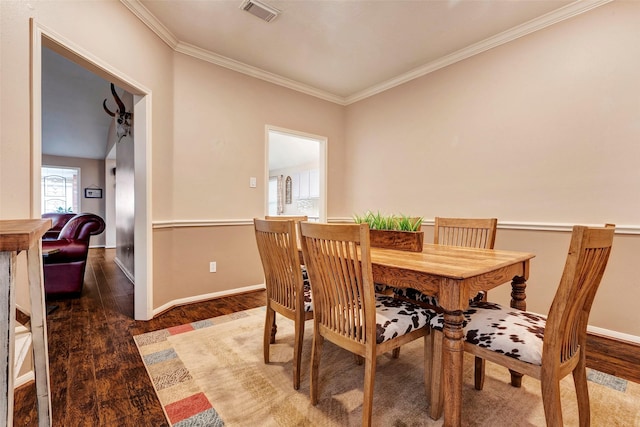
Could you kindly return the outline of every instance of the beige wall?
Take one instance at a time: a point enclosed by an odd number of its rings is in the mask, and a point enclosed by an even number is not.
[[[347,216],[370,209],[424,216],[495,216],[503,223],[550,225],[617,223],[637,233],[640,228],[640,143],[640,104],[638,23],[640,19],[640,2],[613,2],[594,10],[443,69],[347,107],[345,196],[343,209],[330,208],[330,216]],[[591,315],[591,325],[640,337],[635,305],[640,298],[640,282],[632,268],[640,250],[640,235],[617,235],[610,264]],[[547,312],[561,273],[569,241],[569,233],[499,229],[495,248],[515,249],[535,253],[528,292],[529,309],[541,313]],[[508,302],[508,287],[494,293]]]
[[[265,124],[328,137],[329,165],[342,156],[344,120],[344,107],[253,78],[177,53],[175,59],[175,110],[175,148],[173,163],[174,219],[244,219],[265,214],[265,151],[266,147]],[[249,188],[250,176],[258,177],[258,188]]]
[[[345,210],[332,213],[347,215],[367,209],[401,210],[427,217],[464,215],[497,216],[503,221],[569,223],[579,222],[600,223],[604,221],[636,225],[640,223],[640,173],[636,163],[640,157],[640,85],[637,78],[640,67],[640,47],[637,24],[640,20],[640,2],[614,2],[491,50],[347,107],[347,161],[350,166],[345,179]]]
[[[153,91],[152,118],[152,187],[154,308],[262,283],[262,274],[249,219],[264,215],[265,128],[267,124],[328,137],[328,214],[331,219],[350,218],[354,214],[371,208],[432,218],[437,215],[495,215],[504,223],[602,223],[608,220],[638,230],[640,172],[634,162],[639,158],[639,46],[635,24],[640,20],[640,3],[614,2],[345,108],[173,52],[118,2],[1,2],[2,108],[0,132],[0,219],[30,216],[29,17],[36,17],[39,22]],[[640,337],[640,324],[631,318],[640,290],[632,266],[638,251],[638,235],[618,235],[602,293],[597,297],[591,323],[595,326]],[[546,311],[560,274],[568,242],[568,233],[499,229],[496,247],[536,252],[530,279],[529,308],[540,313]],[[258,189],[248,188],[248,177],[258,176]],[[208,273],[208,261],[218,261],[218,273]],[[186,226],[191,221],[202,221],[203,227]],[[495,290],[496,299],[506,290]]]
[[[88,52],[96,58],[153,91],[153,169],[165,171],[170,168],[172,121],[172,51],[119,2],[107,1],[86,2],[82,1],[53,2],[47,1],[34,1],[26,2],[9,0],[0,2],[1,12],[0,34],[2,71],[0,78],[2,93],[1,101],[2,111],[0,134],[2,141],[0,148],[0,217],[5,218],[29,217],[31,213],[30,200],[30,139],[29,113],[30,37],[29,18],[35,18],[36,22],[67,40],[80,50]],[[170,192],[159,192],[153,197],[154,211],[165,212],[171,210]],[[165,187],[170,186],[171,178],[159,173],[153,180]],[[118,28],[114,32],[114,22]]]
[[[171,221],[175,227],[168,229],[156,227],[154,234],[154,307],[159,307],[173,300],[198,295],[214,294],[262,284],[264,280],[250,220],[265,215],[265,178],[267,174],[265,159],[265,124],[328,137],[328,164],[335,165],[342,163],[344,119],[344,107],[240,74],[181,54],[175,54],[175,121],[172,196],[174,203]],[[181,227],[187,221],[200,221],[211,226],[195,227]],[[329,187],[335,179],[341,182],[341,176],[329,170]],[[249,188],[249,177],[258,177],[258,188]],[[209,273],[209,261],[217,261],[217,273]],[[230,227],[215,224],[226,221],[241,223]],[[330,192],[329,202],[339,196]],[[171,241],[171,248],[162,247]]]
[[[172,67],[173,52],[118,1],[67,1],[63,2],[37,1],[0,1],[0,61],[2,68],[0,75],[0,200],[0,219],[29,218],[36,209],[31,205],[32,156],[30,117],[30,77],[31,71],[30,18],[34,18],[37,24],[56,37],[68,41],[73,49],[87,53],[101,64],[108,64],[109,68],[151,90],[153,94],[153,121],[151,127],[153,138],[152,156],[153,160],[152,171],[171,171],[173,90]],[[157,191],[152,198],[154,215],[171,215],[171,192]],[[171,175],[160,173],[153,177],[161,190],[171,187]],[[102,77],[112,80],[108,73],[102,71]],[[25,303],[26,298],[19,296],[19,302]],[[39,157],[39,149],[33,155]],[[125,89],[133,90],[125,84]]]

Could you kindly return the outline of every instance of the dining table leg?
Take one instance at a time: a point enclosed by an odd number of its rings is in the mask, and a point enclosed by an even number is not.
[[[511,297],[512,297],[510,306],[519,310],[526,310],[526,278],[521,276],[514,276],[511,283],[512,289]]]
[[[512,289],[511,297],[512,297],[510,306],[519,310],[526,311],[526,278],[522,276],[514,276],[511,283]],[[521,387],[522,380],[523,374],[517,372],[509,369],[511,376],[511,385],[514,387]]]
[[[443,371],[444,425],[450,427],[461,427],[462,380],[464,347],[463,312],[460,310],[444,312],[444,326],[443,331],[444,337],[442,345]]]

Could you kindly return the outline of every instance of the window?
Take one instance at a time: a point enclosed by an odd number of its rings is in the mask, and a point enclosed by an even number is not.
[[[41,169],[41,213],[62,212],[76,213],[79,212],[79,192],[80,184],[79,180],[80,174],[80,168],[44,166]]]

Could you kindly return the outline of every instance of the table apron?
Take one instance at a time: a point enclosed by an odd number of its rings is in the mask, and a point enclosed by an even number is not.
[[[429,295],[438,295],[440,287],[443,277],[436,275],[418,271],[377,264],[372,264],[372,270],[374,282],[383,284],[399,288],[412,288]],[[464,279],[456,280],[465,284],[462,288],[467,288],[470,295],[476,293],[481,290],[488,290],[511,281],[516,276],[523,277],[528,280],[528,261],[525,261],[506,266],[490,272]]]
[[[523,262],[503,267],[497,270],[467,279],[465,281],[469,287],[470,294],[475,295],[478,291],[485,290],[489,290],[498,286],[512,281],[514,277],[523,277],[526,281],[528,278],[528,273],[527,262]]]
[[[372,270],[374,282],[379,283],[398,288],[412,288],[429,295],[438,295],[441,277],[417,271],[404,269],[376,264],[372,264]]]

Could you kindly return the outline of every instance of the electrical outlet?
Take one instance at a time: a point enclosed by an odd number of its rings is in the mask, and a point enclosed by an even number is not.
[[[217,268],[216,262],[215,261],[211,261],[213,262],[210,262],[210,271],[211,273],[215,273]]]
[[[250,177],[250,187],[252,188],[256,188],[257,186],[257,181],[256,177]]]

